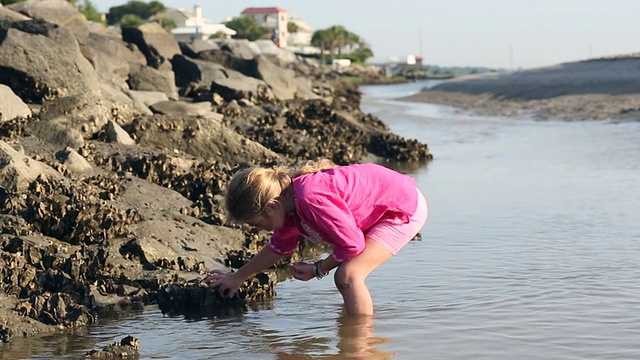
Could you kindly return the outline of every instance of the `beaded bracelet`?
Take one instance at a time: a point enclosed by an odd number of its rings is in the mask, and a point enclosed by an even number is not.
[[[320,280],[328,275],[328,271],[327,273],[323,273],[321,267],[323,260],[319,260],[315,262],[314,261],[313,266],[314,274],[316,278]]]

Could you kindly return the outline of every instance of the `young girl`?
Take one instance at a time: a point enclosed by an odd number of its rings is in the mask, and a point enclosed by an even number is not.
[[[251,167],[238,172],[230,181],[225,200],[227,211],[232,221],[248,224],[273,233],[268,245],[238,271],[231,273],[213,271],[205,281],[212,287],[217,287],[221,296],[232,297],[245,280],[275,264],[281,257],[291,255],[295,250],[301,235],[314,242],[333,245],[333,252],[326,258],[313,263],[295,263],[290,267],[294,278],[305,281],[315,278],[321,279],[335,268],[334,281],[344,300],[347,315],[373,315],[373,303],[365,281],[369,273],[394,255],[417,234],[426,222],[428,212],[426,200],[410,177],[376,164],[360,164],[345,166],[337,166],[328,160],[314,161],[298,169],[289,170],[280,167],[268,168]]]

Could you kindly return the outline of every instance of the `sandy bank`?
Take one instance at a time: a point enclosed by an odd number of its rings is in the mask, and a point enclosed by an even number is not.
[[[527,114],[540,119],[585,120],[593,119],[600,120],[614,119],[627,120],[640,120],[640,56],[629,56],[567,63],[549,67],[496,74],[464,77],[443,83],[402,100],[425,102],[454,106],[466,111],[472,111],[487,115],[508,116]]]

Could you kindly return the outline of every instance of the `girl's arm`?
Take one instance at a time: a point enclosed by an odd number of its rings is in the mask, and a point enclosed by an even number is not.
[[[323,274],[327,274],[333,269],[339,266],[341,264],[335,260],[333,256],[328,256],[328,257],[321,261],[320,265],[320,269]]]
[[[332,256],[328,256],[328,257],[315,263],[297,262],[299,263],[292,264],[291,272],[294,277],[299,280],[307,281],[317,276],[315,269],[316,263],[319,263],[321,276],[322,277],[326,276],[333,269],[341,265]]]
[[[203,280],[211,287],[218,288],[218,292],[222,297],[231,298],[235,295],[241,285],[250,277],[266,269],[274,264],[283,257],[275,253],[266,245],[259,253],[237,271],[233,273],[227,273],[217,270],[212,271],[210,276]]]
[[[271,250],[269,246],[264,246],[260,252],[255,256],[247,263],[238,270],[235,274],[243,278],[243,282],[247,279],[256,274],[260,272],[265,270],[274,264],[284,256],[282,256],[277,254]]]

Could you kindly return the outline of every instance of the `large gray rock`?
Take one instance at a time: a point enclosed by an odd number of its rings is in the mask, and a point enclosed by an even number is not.
[[[266,83],[261,80],[249,77],[236,73],[236,76],[230,76],[225,78],[221,78],[214,81],[211,86],[211,91],[219,94],[227,101],[247,99],[252,102],[261,102],[273,100],[274,97],[270,88]]]
[[[168,32],[157,23],[151,22],[135,27],[126,27],[122,28],[122,39],[127,42],[135,44],[140,49],[147,59],[147,64],[162,71],[171,71],[171,63],[168,61],[175,55],[181,53],[180,47],[172,34]]]
[[[169,101],[168,97],[165,93],[156,91],[134,91],[132,90],[127,92],[128,96],[140,107],[148,108],[151,105],[163,101]],[[151,115],[153,111],[149,110],[145,111],[144,115]]]
[[[55,121],[74,129],[79,132],[87,139],[92,137],[98,132],[104,128],[108,121],[113,119],[111,104],[92,94],[78,94],[50,100],[44,103],[40,111],[40,118],[42,122]]]
[[[165,93],[169,99],[177,100],[179,96],[175,83],[175,77],[173,72],[161,72],[149,66],[138,64],[131,64],[128,77],[127,82],[131,90],[148,91],[159,91]]]
[[[30,18],[18,12],[12,10],[6,7],[2,7],[0,4],[0,21],[21,21],[30,20]]]
[[[189,103],[177,101],[161,101],[150,106],[152,111],[157,114],[171,115],[178,116],[182,115],[189,116],[199,116],[219,122],[223,120],[223,115],[219,113],[212,111],[211,103],[207,102]]]
[[[82,174],[93,171],[93,166],[81,155],[73,148],[68,147],[61,151],[56,154],[57,159],[62,163],[65,169],[75,174]]]
[[[193,41],[188,43],[184,42],[180,42],[179,44],[182,54],[183,54],[192,58],[196,58],[201,51],[212,50],[219,50],[220,48],[218,44],[210,40],[204,39],[196,39]]]
[[[316,96],[308,97],[312,93],[310,84],[297,81],[295,72],[291,69],[285,68],[276,64],[266,56],[262,55],[256,56],[251,59],[244,59],[236,56],[229,52],[220,50],[207,50],[199,53],[198,59],[217,63],[225,67],[239,72],[247,76],[264,81],[269,87],[277,99],[282,100],[289,100],[296,98],[310,99]]]
[[[31,159],[22,152],[15,150],[7,143],[0,140],[0,188],[8,192],[19,192],[27,190],[30,183],[40,176],[51,179],[59,179],[63,176],[57,171],[51,167],[41,162]]]
[[[14,22],[0,22],[0,51],[0,82],[11,87],[16,94],[26,102],[41,103],[45,100],[80,93],[90,93],[98,80],[96,72],[88,61],[81,53],[75,37],[69,30],[41,20],[30,20]]]
[[[287,69],[276,65],[266,57],[260,56],[255,59],[257,72],[257,78],[262,80],[270,86],[277,99],[284,100],[292,100],[298,91],[298,84],[295,79],[295,74],[293,70]]]
[[[106,107],[110,109],[110,115],[109,119],[116,121],[120,124],[128,124],[137,116],[151,113],[146,105],[136,102],[130,95],[131,91],[127,89],[121,89],[107,83],[98,83],[99,94],[94,102],[99,101]],[[96,116],[100,116],[100,114],[96,114]]]
[[[0,84],[0,122],[9,120],[13,119],[17,117],[28,117],[32,114],[30,109],[8,86]]]
[[[194,59],[181,55],[176,55],[171,60],[176,78],[176,86],[183,88],[190,86],[199,86],[209,88],[212,82],[217,79],[227,77],[224,66],[207,61]]]
[[[154,115],[137,118],[132,124],[130,131],[137,137],[139,146],[174,150],[191,155],[201,159],[214,159],[235,164],[258,161],[277,161],[282,159],[278,154],[224,126],[219,122],[201,117],[193,116]]]
[[[269,86],[263,81],[243,74],[237,71],[226,68],[222,65],[208,61],[192,59],[181,55],[177,55],[172,59],[177,85],[181,87],[203,87],[221,95],[227,101],[245,99],[253,101],[259,98],[264,99],[273,99],[274,95]]]
[[[266,40],[258,40],[254,42],[260,50],[260,54],[268,56],[278,64],[282,66],[290,64],[298,61],[296,54],[292,51],[286,48],[281,48],[276,45],[273,41],[264,39]]]
[[[108,141],[118,143],[125,145],[135,145],[135,142],[127,132],[114,121],[110,121],[107,125],[106,132],[106,136]]]
[[[221,50],[231,53],[235,57],[245,60],[250,60],[261,54],[261,50],[259,46],[254,42],[249,41],[245,39],[221,39],[217,40],[211,40],[216,43]]]
[[[23,2],[12,4],[6,7],[12,10],[21,13],[33,19],[42,20],[59,25],[70,30],[77,38],[83,38],[89,35],[89,28],[85,16],[74,6],[70,2],[63,0],[28,0]]]
[[[45,142],[51,144],[56,148],[61,149],[69,147],[75,149],[80,149],[85,143],[83,136],[76,130],[58,121],[35,121],[27,123],[27,127],[31,133],[31,134]]]
[[[146,59],[144,55],[135,45],[124,42],[121,38],[107,34],[91,33],[87,38],[80,40],[80,46],[82,53],[94,67],[101,81],[112,84],[118,88],[123,89],[129,88],[126,82],[128,79],[131,65],[146,65]]]

